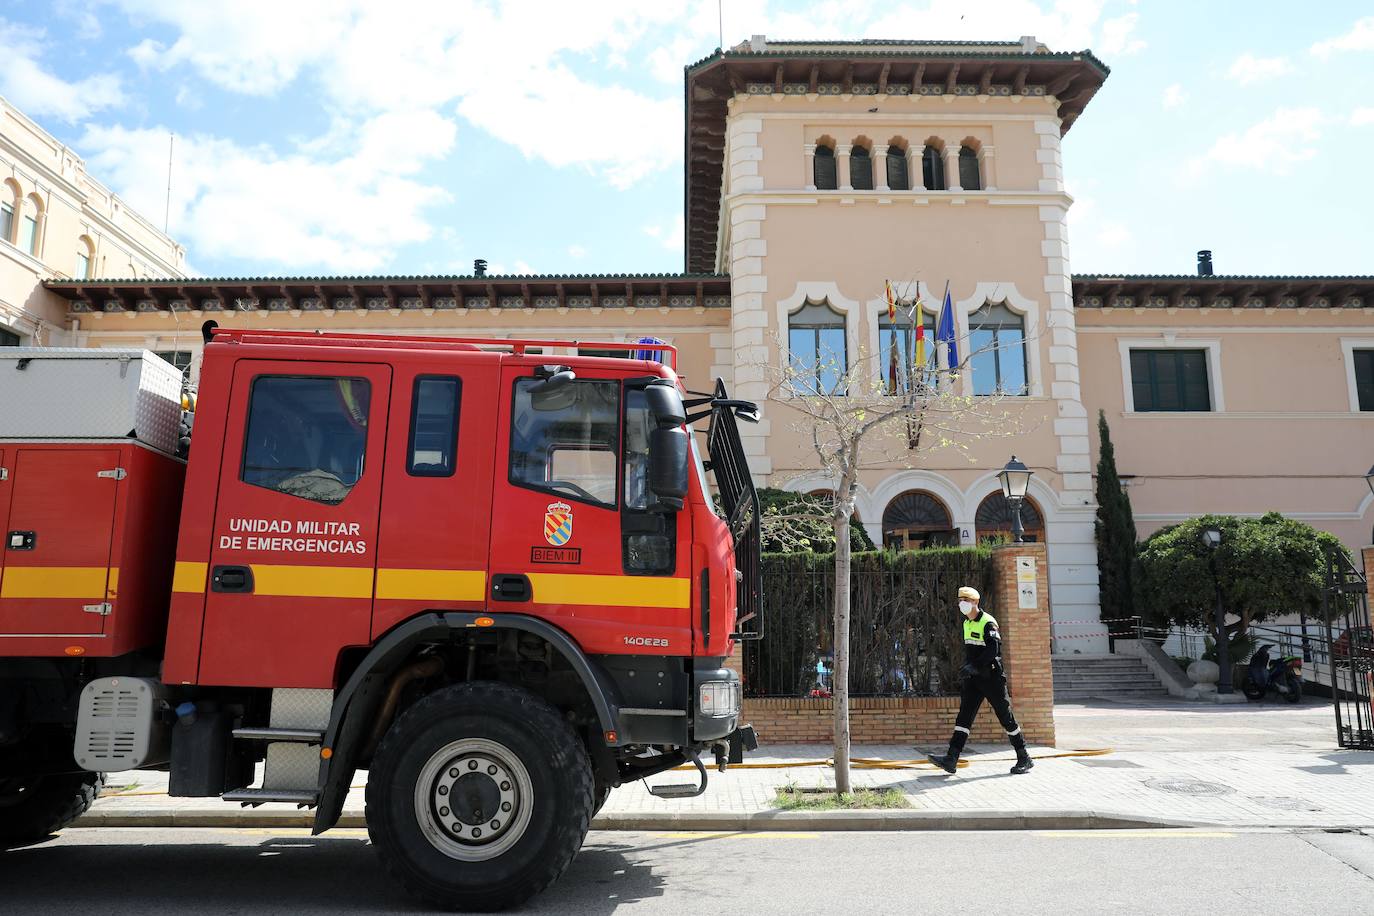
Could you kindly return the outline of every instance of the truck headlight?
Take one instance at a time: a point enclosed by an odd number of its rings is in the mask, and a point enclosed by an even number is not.
[[[699,687],[699,706],[702,716],[721,717],[736,715],[740,712],[742,703],[741,685],[736,681],[704,681]]]

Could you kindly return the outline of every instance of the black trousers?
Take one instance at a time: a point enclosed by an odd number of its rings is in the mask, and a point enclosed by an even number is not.
[[[956,754],[962,750],[982,703],[985,699],[993,709],[1014,748],[1020,749],[1025,746],[1024,737],[1013,713],[1005,677],[1001,673],[983,676],[967,677],[962,682],[960,707],[950,745],[951,751]]]

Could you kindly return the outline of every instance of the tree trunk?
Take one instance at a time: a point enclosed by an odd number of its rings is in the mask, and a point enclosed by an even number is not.
[[[834,659],[833,687],[834,733],[834,767],[837,793],[846,794],[851,791],[849,754],[850,748],[850,732],[849,713],[850,587],[851,564],[850,521],[852,510],[852,482],[847,475],[835,497],[833,523],[836,540],[833,643]]]

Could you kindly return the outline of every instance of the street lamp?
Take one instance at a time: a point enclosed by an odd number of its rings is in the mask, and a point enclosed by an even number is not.
[[[1228,694],[1233,693],[1232,672],[1229,654],[1229,640],[1225,627],[1225,615],[1223,609],[1216,563],[1216,552],[1222,541],[1222,532],[1216,528],[1210,528],[1203,531],[1201,537],[1203,545],[1208,551],[1209,563],[1214,584],[1215,604],[1215,623],[1217,635],[1216,647],[1219,671],[1218,694]]]
[[[1021,505],[1027,494],[1029,482],[1033,472],[1013,455],[1005,467],[997,474],[1002,490],[1003,495],[1010,505],[1013,513],[1013,534],[1015,543],[1022,543],[1024,531],[1021,518]]]

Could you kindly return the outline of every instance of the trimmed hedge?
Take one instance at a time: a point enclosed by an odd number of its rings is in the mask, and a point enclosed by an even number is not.
[[[992,553],[989,547],[933,548],[915,551],[875,551],[853,554],[851,568],[851,637],[850,690],[853,696],[915,696],[954,692],[963,655],[957,600],[957,588],[968,583],[986,596],[982,606],[994,615]],[[795,553],[763,555],[764,639],[744,644],[745,691],[748,696],[806,696],[818,685],[817,661],[832,653],[834,554]]]

